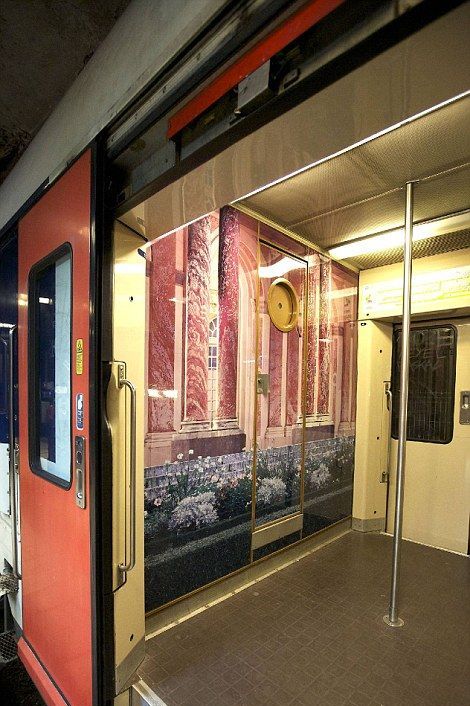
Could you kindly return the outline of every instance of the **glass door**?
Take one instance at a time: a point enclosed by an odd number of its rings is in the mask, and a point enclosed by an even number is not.
[[[253,511],[253,528],[278,521],[301,512],[303,483],[305,410],[306,304],[307,262],[268,243],[259,241],[259,267],[257,345],[257,365],[255,429],[255,501]]]

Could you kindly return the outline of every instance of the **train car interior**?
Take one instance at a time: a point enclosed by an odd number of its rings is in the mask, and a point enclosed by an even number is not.
[[[143,459],[143,510],[147,656],[140,674],[163,699],[168,678],[177,676],[179,643],[162,635],[191,616],[196,622],[178,637],[195,640],[198,613],[242,590],[319,543],[341,537],[350,526],[362,532],[392,533],[394,524],[405,207],[405,184],[413,182],[413,265],[407,468],[403,534],[407,540],[467,555],[470,499],[466,480],[470,432],[468,413],[470,322],[470,259],[469,142],[465,124],[470,98],[461,97],[265,187],[163,233],[158,194],[119,216],[115,224],[115,297],[116,345],[134,350],[136,357],[121,352],[145,393],[137,396],[141,414],[137,448]],[[207,631],[200,660],[191,652],[191,665],[203,683],[206,650],[216,653],[223,636]],[[159,646],[169,644],[164,667],[159,660]]]
[[[259,116],[270,78],[255,76],[252,113],[231,110],[239,99],[238,78],[215,103],[195,84],[188,103],[149,118],[167,86],[154,85],[105,129],[63,168],[10,228],[0,250],[0,548],[3,558],[1,590],[8,595],[9,637],[48,706],[204,706],[230,704],[314,704],[341,704],[465,703],[465,645],[470,648],[462,560],[470,554],[470,158],[467,3],[402,33],[398,23],[372,51],[374,24],[366,32],[358,16],[353,37],[342,24],[341,46],[323,46],[307,60],[319,68],[369,39],[361,60],[332,73],[291,104],[288,96]],[[402,632],[385,623],[398,495],[403,501]],[[404,492],[400,495],[403,430],[400,403],[404,338],[409,341],[408,406]],[[405,327],[405,232],[412,235],[411,327]],[[288,61],[303,54],[286,39]],[[195,96],[201,110],[183,122]]]

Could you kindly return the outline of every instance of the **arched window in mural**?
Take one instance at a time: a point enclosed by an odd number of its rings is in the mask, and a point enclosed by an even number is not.
[[[208,366],[209,371],[208,388],[208,396],[209,416],[212,423],[216,416],[218,400],[218,378],[217,374],[218,362],[218,317],[216,316],[209,321]]]
[[[209,345],[208,364],[209,370],[216,370],[217,368],[218,337],[218,321],[217,317],[209,321]]]

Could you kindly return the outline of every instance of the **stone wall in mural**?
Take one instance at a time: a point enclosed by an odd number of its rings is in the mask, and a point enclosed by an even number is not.
[[[302,509],[304,514],[304,537],[351,513],[354,440],[357,276],[324,257],[228,206],[187,227],[156,240],[148,250],[148,392],[145,452],[145,538],[147,610],[153,609],[237,569],[251,561],[251,528]],[[299,319],[288,334],[274,328],[267,309],[269,288],[280,277],[289,280],[299,299]],[[268,382],[264,391],[256,390],[256,375],[263,372]],[[152,212],[146,214],[147,233],[151,238]]]

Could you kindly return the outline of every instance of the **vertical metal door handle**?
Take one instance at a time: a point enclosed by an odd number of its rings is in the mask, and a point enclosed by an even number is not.
[[[390,411],[391,411],[392,401],[392,392],[390,387],[387,387],[385,391],[385,394],[387,398],[387,410]]]
[[[389,413],[388,418],[388,431],[387,446],[386,467],[381,476],[381,483],[389,483],[390,477],[390,469],[391,447],[392,416],[392,397],[391,382],[386,380],[385,385],[386,406]],[[388,494],[386,502],[388,507]]]
[[[18,565],[17,519],[16,477],[18,468],[18,462],[19,450],[15,440],[14,415],[14,348],[13,337],[16,330],[16,325],[9,329],[9,434],[9,482],[11,513],[12,537],[12,566],[14,577],[21,580],[21,575]]]
[[[136,560],[136,530],[135,526],[136,516],[136,439],[137,435],[136,424],[136,389],[132,382],[124,377],[125,372],[124,365],[120,364],[118,368],[118,385],[121,390],[124,386],[129,389],[131,398],[130,415],[130,472],[129,476],[130,486],[130,508],[129,521],[130,549],[128,554],[128,546],[127,542],[128,532],[127,524],[126,522],[125,543],[125,561],[119,565],[120,571],[124,573],[130,571],[134,568]],[[126,497],[127,495],[127,486],[126,488]]]

